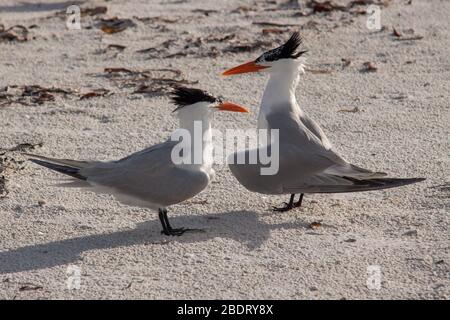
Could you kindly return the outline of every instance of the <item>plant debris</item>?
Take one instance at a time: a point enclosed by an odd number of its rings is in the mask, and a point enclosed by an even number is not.
[[[103,97],[107,95],[110,91],[106,89],[100,88],[102,89],[96,89],[90,92],[83,94],[80,98],[80,100],[91,99],[89,98],[99,97]]]
[[[146,24],[153,24],[156,22],[160,22],[164,23],[169,24],[180,22],[179,18],[168,18],[160,16],[150,17],[135,17],[137,16],[133,17],[133,18]]]
[[[330,0],[322,1],[313,0],[309,0],[306,5],[311,11],[307,14],[301,13],[304,15],[312,15],[318,13],[323,13],[327,14],[331,12],[336,11],[346,12],[355,15],[367,14],[365,9],[354,8],[360,6],[366,6],[371,4],[385,7],[389,5],[389,0],[355,0],[351,1],[346,5],[341,5],[334,2]]]
[[[85,16],[94,16],[99,15],[106,14],[108,9],[104,6],[97,6],[99,7],[85,8],[81,8],[80,12],[82,17]]]
[[[27,291],[38,290],[42,290],[43,288],[43,286],[39,285],[35,285],[30,283],[26,283],[19,287],[19,291]]]
[[[398,32],[395,28],[396,27],[393,27],[393,31],[392,35],[396,37],[401,37],[402,35],[402,34]]]
[[[264,35],[271,34],[282,34],[288,31],[286,29],[274,28],[266,28],[262,30],[262,32]]]
[[[21,104],[26,106],[35,104],[40,105],[46,102],[55,101],[55,94],[61,94],[65,96],[70,94],[74,94],[74,91],[54,87],[48,88],[43,87],[38,85],[25,85],[23,86],[11,85],[4,88],[0,93],[0,107],[9,105],[15,103]]]
[[[200,13],[206,16],[208,16],[213,13],[217,13],[220,11],[209,9],[194,9],[190,11],[193,13]]]
[[[102,31],[108,34],[113,34],[124,31],[126,29],[130,27],[134,27],[137,25],[130,19],[121,19],[117,17],[112,17],[114,18],[105,19],[101,19],[100,28]]]
[[[330,70],[325,70],[315,69],[311,69],[305,68],[305,71],[308,72],[312,73],[313,74],[330,74],[333,72]]]
[[[313,222],[309,224],[309,228],[314,230],[319,228],[323,225],[322,224],[321,222]]]
[[[361,72],[375,72],[379,69],[371,62],[364,62],[363,65],[363,69],[362,67]]]
[[[350,59],[342,58],[341,60],[343,64],[342,67],[343,69],[349,66],[350,66],[351,62],[351,60]]]
[[[43,145],[43,142],[35,143],[30,143],[26,142],[17,145],[10,148],[0,148],[0,199],[6,197],[8,193],[7,182],[10,176],[14,173],[23,169],[24,168],[23,164],[26,161],[18,160],[8,155],[8,153],[15,152],[23,152],[32,150]]]
[[[252,23],[255,25],[256,25],[268,27],[299,27],[300,25],[301,24],[284,23],[272,22],[262,21],[256,22],[256,21]]]
[[[360,107],[355,107],[351,109],[341,109],[337,111],[339,112],[352,113],[356,113],[362,111],[358,108]]]
[[[412,41],[421,40],[425,37],[424,36],[418,35],[417,36],[407,37],[398,37],[393,39],[393,40],[400,41]]]
[[[172,87],[176,85],[190,85],[198,83],[197,81],[189,81],[183,78],[181,70],[165,68],[157,69],[148,69],[141,71],[136,71],[120,67],[118,68],[105,68],[104,72],[105,72],[104,76],[116,83],[120,88],[127,87],[135,88],[132,93],[139,94],[149,94],[155,96],[159,96],[169,92]]]
[[[7,29],[5,29],[4,25],[0,23],[0,42],[3,41],[7,41],[11,42],[15,41],[20,42],[24,42],[29,40],[28,37],[29,31],[25,26],[19,25],[15,25]]]

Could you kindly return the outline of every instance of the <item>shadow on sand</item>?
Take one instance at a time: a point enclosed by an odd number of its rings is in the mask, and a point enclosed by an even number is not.
[[[72,263],[79,259],[81,253],[91,250],[108,249],[143,244],[159,244],[169,240],[181,243],[189,243],[202,242],[217,237],[232,239],[243,243],[251,250],[259,247],[269,239],[271,230],[307,228],[307,224],[301,222],[274,224],[267,224],[259,220],[259,216],[256,212],[242,211],[236,211],[197,216],[193,215],[170,217],[171,224],[175,227],[203,228],[204,232],[198,232],[186,233],[179,237],[168,237],[160,234],[161,227],[158,219],[153,220],[140,224],[134,229],[103,234],[97,234],[40,244],[27,246],[7,251],[0,252],[0,274],[42,269]]]
[[[21,2],[20,4],[9,6],[0,6],[0,12],[6,13],[7,12],[13,12],[17,13],[24,12],[22,13],[29,12],[41,12],[57,10],[64,10],[68,7],[72,5],[80,5],[84,3],[84,0],[80,0],[76,1],[64,1],[49,3],[39,3]]]

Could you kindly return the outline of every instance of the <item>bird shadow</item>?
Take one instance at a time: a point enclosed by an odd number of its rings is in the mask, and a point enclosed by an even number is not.
[[[40,244],[32,245],[6,251],[0,252],[0,274],[43,269],[72,263],[80,259],[80,254],[86,251],[117,248],[142,244],[147,245],[163,245],[169,242],[188,243],[202,242],[218,237],[232,239],[243,243],[251,250],[258,248],[269,239],[272,230],[285,229],[307,228],[307,224],[299,221],[290,223],[270,224],[260,221],[258,213],[247,211],[235,211],[204,215],[177,216],[169,218],[173,227],[203,228],[203,232],[188,232],[178,237],[168,237],[160,234],[161,226],[158,219],[153,220],[139,224],[133,229],[101,234],[90,235]]]
[[[64,10],[68,7],[72,5],[80,5],[84,3],[84,0],[80,0],[76,1],[64,1],[49,3],[39,3],[23,2],[10,6],[0,6],[0,12],[24,13],[27,12],[41,12],[57,10]]]

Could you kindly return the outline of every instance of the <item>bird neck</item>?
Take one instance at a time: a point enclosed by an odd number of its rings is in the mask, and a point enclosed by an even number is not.
[[[299,66],[292,65],[292,68],[285,68],[272,71],[263,94],[259,115],[258,126],[260,128],[265,128],[265,119],[268,114],[279,108],[294,108],[297,104],[295,95],[295,91],[299,81]]]
[[[204,168],[210,169],[212,166],[213,153],[212,144],[212,127],[211,129],[212,116],[208,111],[204,112],[195,112],[180,114],[179,123],[179,127],[189,132],[190,140],[190,147],[185,149],[186,153],[184,156],[191,160],[190,164],[182,165],[187,167]]]

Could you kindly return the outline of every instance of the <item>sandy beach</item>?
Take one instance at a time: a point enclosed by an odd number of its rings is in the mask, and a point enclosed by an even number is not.
[[[327,6],[314,1],[216,1],[198,0],[24,1],[0,0],[0,299],[450,299],[449,165],[450,2],[442,0],[332,1]],[[235,180],[226,165],[215,165],[216,177],[212,184],[195,198],[169,208],[172,225],[205,229],[204,233],[187,233],[180,237],[163,236],[156,211],[122,205],[111,197],[73,188],[55,187],[62,176],[26,161],[22,151],[59,158],[103,160],[114,160],[167,139],[177,125],[167,94],[172,85],[180,84],[202,88],[247,107],[252,112],[244,115],[231,113],[216,115],[216,129],[254,129],[267,74],[250,74],[227,78],[219,76],[224,70],[253,59],[284,42],[294,30],[300,32],[307,50],[308,70],[301,77],[296,96],[301,107],[320,124],[334,146],[348,161],[371,170],[388,172],[391,177],[425,177],[427,181],[395,189],[348,194],[306,195],[303,207],[284,213],[272,212],[272,206],[280,206],[289,196],[270,196],[249,192]],[[81,29],[66,28],[66,8],[75,2],[81,9]],[[366,11],[370,3],[379,7],[381,29],[368,28]]]

